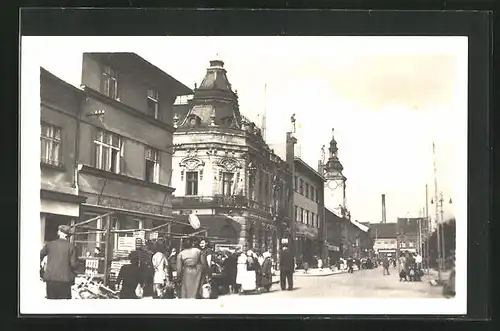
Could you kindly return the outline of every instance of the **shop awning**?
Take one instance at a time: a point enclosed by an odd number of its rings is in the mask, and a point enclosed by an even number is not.
[[[326,246],[329,251],[336,251],[336,252],[340,251],[340,247],[332,244],[327,243]]]
[[[236,221],[232,218],[228,216],[224,215],[201,215],[197,215],[199,220],[202,227],[207,229],[209,237],[230,239],[231,240],[236,240],[239,238],[241,230],[241,224]],[[174,218],[177,221],[184,223],[188,223],[188,215],[175,215]]]
[[[317,239],[318,237],[318,229],[316,228],[310,227],[302,223],[296,222],[295,223],[296,236],[303,236],[310,239]]]

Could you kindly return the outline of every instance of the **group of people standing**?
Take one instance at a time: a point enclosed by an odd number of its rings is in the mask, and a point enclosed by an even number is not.
[[[116,282],[117,287],[120,291],[120,299],[135,299],[142,296],[151,296],[156,299],[165,298],[201,298],[201,286],[212,282],[211,262],[212,253],[208,246],[206,240],[201,240],[197,248],[193,237],[183,240],[183,249],[178,255],[174,247],[167,256],[164,244],[160,241],[143,247],[139,246],[129,255],[130,263],[121,267]]]
[[[195,238],[188,238],[183,241],[182,249],[178,254],[174,247],[169,251],[164,241],[151,241],[143,245],[139,238],[136,242],[136,248],[128,255],[130,263],[124,265],[120,268],[115,284],[115,290],[119,291],[119,298],[124,299],[135,299],[147,296],[155,298],[203,298],[202,289],[208,285],[211,289],[212,297],[217,296],[218,285],[214,280],[213,275],[216,270],[221,269],[230,292],[237,293],[242,293],[262,288],[267,291],[271,289],[274,262],[269,251],[259,254],[249,250],[245,253],[240,249],[233,253],[221,256],[219,252],[214,253],[208,244],[207,240],[202,238],[196,246]],[[74,285],[79,266],[76,247],[68,240],[72,233],[72,228],[66,225],[61,225],[58,229],[58,239],[45,244],[40,253],[41,268],[40,273],[42,278],[46,283],[47,299],[72,299],[71,286]],[[294,258],[285,245],[280,253],[280,281],[282,290],[293,289]]]

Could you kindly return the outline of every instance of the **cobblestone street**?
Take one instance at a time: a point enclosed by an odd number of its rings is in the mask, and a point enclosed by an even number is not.
[[[429,284],[427,276],[424,276],[422,282],[399,282],[397,269],[391,269],[391,274],[387,276],[382,275],[382,267],[377,269],[356,271],[352,274],[345,273],[326,276],[314,276],[306,277],[302,276],[294,277],[294,291],[281,291],[279,284],[273,284],[270,292],[257,295],[236,295],[224,296],[219,299],[224,300],[247,300],[267,298],[271,299],[304,298],[315,298],[319,299],[332,298],[397,298],[402,299],[425,298],[442,298],[442,287],[434,287]]]

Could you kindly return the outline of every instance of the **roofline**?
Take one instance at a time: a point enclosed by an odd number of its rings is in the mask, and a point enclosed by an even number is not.
[[[315,170],[303,160],[299,157],[294,157],[294,162],[296,161],[303,165],[307,169],[311,171],[315,176],[319,178],[324,182],[326,182],[326,180],[324,176],[322,176],[319,172]]]
[[[176,96],[191,94],[195,94],[193,90],[170,75],[163,70],[158,67],[145,59],[136,53],[132,52],[88,52],[84,54],[92,56],[110,55],[113,56],[126,55],[131,57],[131,59],[141,65],[144,65],[151,68],[160,73],[160,75],[167,79],[172,81],[178,85],[180,92]],[[181,92],[182,89],[185,92]]]
[[[85,92],[81,89],[65,81],[59,77],[49,71],[41,66],[40,67],[40,75],[54,80],[69,88],[74,90],[74,91],[83,95],[84,93]]]

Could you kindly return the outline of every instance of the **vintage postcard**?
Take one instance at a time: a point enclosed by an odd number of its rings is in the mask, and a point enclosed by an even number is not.
[[[20,312],[51,314],[125,313],[180,314],[466,314],[467,297],[467,37],[22,37],[21,70],[21,235]]]

